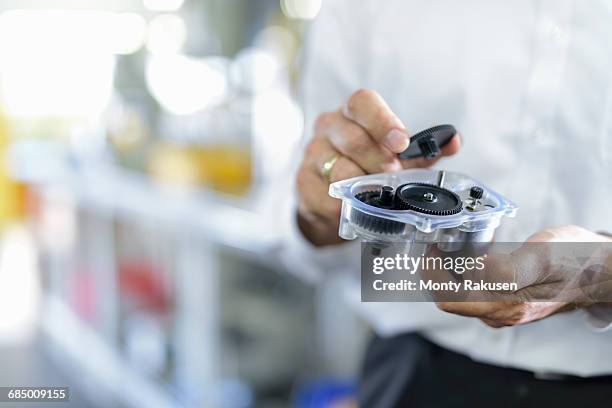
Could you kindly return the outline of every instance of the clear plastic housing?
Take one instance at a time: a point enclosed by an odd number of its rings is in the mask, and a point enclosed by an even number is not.
[[[440,171],[428,169],[411,169],[393,173],[385,173],[363,176],[337,182],[330,185],[329,192],[330,196],[343,200],[339,232],[340,236],[345,239],[354,239],[358,237],[368,240],[397,242],[406,241],[430,241],[444,242],[489,241],[504,216],[513,217],[518,209],[516,204],[472,178],[460,173],[445,171],[443,187],[456,193],[464,203],[462,211],[453,215],[430,215],[410,210],[393,210],[378,208],[367,204],[354,197],[359,193],[367,191],[376,191],[385,185],[391,186],[395,189],[402,184],[415,182],[437,185]],[[355,210],[367,215],[406,224],[403,230],[390,233],[375,232],[364,228],[353,222],[351,215]],[[470,188],[480,186],[484,192],[479,210],[473,211],[468,208]]]

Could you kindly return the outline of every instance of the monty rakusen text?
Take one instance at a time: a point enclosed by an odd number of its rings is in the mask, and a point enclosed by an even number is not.
[[[415,257],[404,254],[397,254],[393,257],[375,257],[372,261],[372,272],[376,275],[381,275],[388,271],[399,271],[409,274],[412,278],[419,271],[444,271],[461,275],[467,271],[484,271],[486,255],[475,257],[453,257],[421,256]],[[518,291],[518,285],[514,282],[493,282],[482,279],[478,280],[466,279],[442,281],[435,281],[431,279],[404,279],[388,282],[383,279],[375,279],[372,283],[374,291],[449,291],[453,292],[466,291]]]

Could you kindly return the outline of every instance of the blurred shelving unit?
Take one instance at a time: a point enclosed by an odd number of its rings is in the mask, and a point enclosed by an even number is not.
[[[254,187],[246,198],[220,194],[203,188],[176,188],[181,181],[236,192],[253,185],[262,186],[284,174],[302,135],[304,114],[296,103],[295,86],[299,77],[299,48],[304,22],[317,16],[321,0],[96,0],[85,2],[46,0],[10,0],[1,3],[4,45],[10,73],[2,77],[14,92],[2,96],[12,120],[10,155],[11,176],[27,185],[32,198],[28,216],[37,239],[43,288],[42,326],[59,365],[74,369],[104,406],[115,406],[116,397],[126,407],[217,407],[228,408],[286,406],[295,387],[318,375],[352,376],[351,370],[328,370],[334,355],[340,367],[359,359],[353,347],[365,333],[338,294],[338,288],[314,289],[281,271],[272,253],[283,243],[277,203],[268,192]],[[253,402],[255,388],[270,390],[275,404]]]
[[[219,402],[227,400],[227,395],[219,395],[224,390],[236,394],[235,384],[230,381],[226,384],[220,374],[219,359],[222,354],[219,349],[219,280],[218,251],[220,247],[235,249],[261,258],[274,248],[280,238],[276,230],[269,228],[269,217],[248,206],[243,199],[222,198],[210,192],[172,192],[141,175],[122,170],[110,164],[92,167],[82,166],[70,159],[60,146],[44,142],[14,144],[11,155],[12,171],[15,178],[29,185],[44,206],[69,201],[75,207],[95,214],[93,223],[86,228],[80,239],[94,246],[91,250],[94,286],[104,297],[98,300],[100,315],[93,327],[76,314],[62,293],[66,273],[74,264],[70,251],[60,245],[47,257],[50,281],[45,293],[42,319],[44,331],[58,343],[62,359],[66,357],[93,381],[104,385],[105,391],[121,397],[126,406],[142,407],[197,406],[241,406],[240,403],[225,405]],[[174,283],[175,299],[173,317],[172,354],[176,369],[174,375],[186,389],[175,390],[171,385],[163,386],[155,379],[141,373],[128,364],[118,348],[120,307],[117,273],[114,222],[139,220],[147,225],[158,225],[161,230],[177,237]]]

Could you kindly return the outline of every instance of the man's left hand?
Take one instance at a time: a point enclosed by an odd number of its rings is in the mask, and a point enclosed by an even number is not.
[[[490,257],[487,262],[487,273],[497,273],[499,277],[518,280],[520,289],[512,294],[512,300],[481,302],[437,302],[437,306],[444,311],[460,315],[479,318],[488,325],[496,328],[523,324],[542,319],[554,314],[597,303],[590,294],[610,293],[612,298],[612,281],[610,275],[591,277],[587,286],[581,280],[581,276],[562,262],[553,253],[554,245],[529,245],[529,243],[580,242],[612,242],[610,238],[573,225],[542,230],[531,236],[525,245],[515,252],[511,262],[505,262],[503,258]],[[606,269],[610,269],[609,261]],[[612,258],[611,253],[607,261]]]

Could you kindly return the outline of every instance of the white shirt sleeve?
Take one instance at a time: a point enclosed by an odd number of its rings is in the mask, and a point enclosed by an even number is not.
[[[344,0],[329,0],[324,2],[320,13],[307,30],[303,51],[302,80],[300,84],[300,97],[304,111],[305,119],[305,134],[304,143],[309,140],[315,119],[321,112],[338,110],[342,103],[358,88],[367,86],[368,65],[368,27],[361,27],[357,31],[354,26],[370,19],[362,18],[360,14],[367,12],[367,7],[357,7],[354,3]]]
[[[324,274],[343,272],[355,275],[359,270],[359,264],[355,265],[355,261],[359,262],[360,258],[359,245],[358,241],[348,242],[343,244],[319,248],[311,244],[302,234],[297,224],[296,217],[296,197],[292,195],[285,203],[282,216],[283,234],[283,242],[279,250],[280,260],[288,271],[297,275],[310,283],[318,283]]]
[[[322,273],[345,272],[358,276],[355,272],[359,266],[359,242],[353,242],[321,248],[315,247],[304,238],[297,224],[296,216],[297,200],[294,183],[296,173],[303,156],[303,148],[310,139],[315,119],[321,113],[338,109],[346,98],[363,83],[363,75],[366,64],[362,64],[363,52],[359,39],[354,38],[356,30],[344,29],[354,22],[355,12],[347,13],[351,6],[344,0],[324,1],[321,11],[308,30],[303,55],[302,81],[300,85],[300,96],[305,118],[304,135],[299,151],[294,154],[295,160],[293,168],[282,177],[291,180],[291,184],[285,186],[282,192],[283,201],[280,220],[283,230],[283,242],[280,249],[280,258],[287,269],[310,282],[318,282]]]

